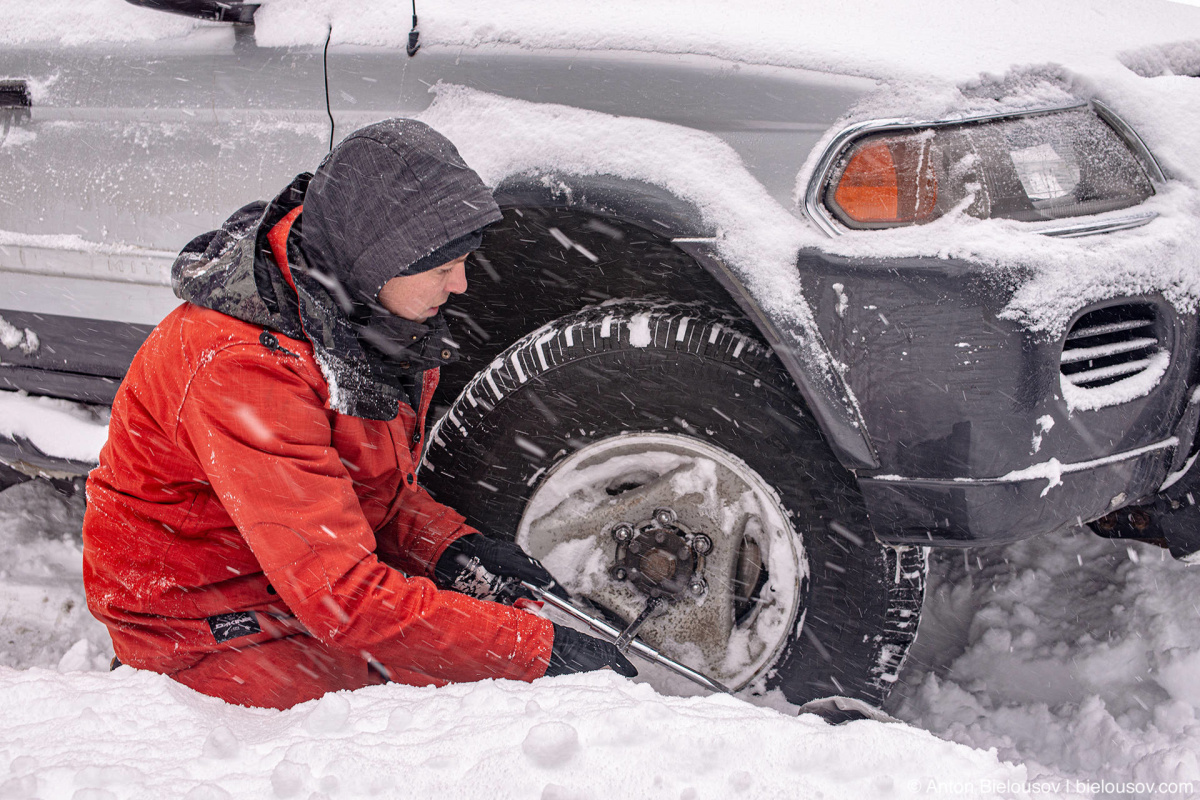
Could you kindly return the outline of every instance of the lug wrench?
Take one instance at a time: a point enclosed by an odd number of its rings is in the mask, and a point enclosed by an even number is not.
[[[711,691],[732,694],[730,690],[722,684],[668,657],[633,637],[657,607],[656,603],[648,603],[646,608],[624,632],[609,623],[578,608],[571,603],[529,582],[521,581],[521,585],[533,593],[536,597],[575,619],[586,624],[604,638],[613,643],[623,652],[631,652],[647,660],[661,665]]]

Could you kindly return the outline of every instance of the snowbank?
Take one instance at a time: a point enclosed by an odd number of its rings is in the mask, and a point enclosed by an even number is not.
[[[531,684],[493,681],[434,689],[392,685],[334,694],[284,712],[236,707],[196,693],[165,677],[125,667],[107,672],[111,650],[105,630],[83,607],[80,551],[81,498],[64,499],[43,481],[21,484],[0,494],[0,654],[0,796],[106,800],[129,797],[242,798],[416,797],[421,798],[519,798],[722,797],[773,798],[821,794],[828,798],[923,796],[932,782],[949,781],[972,786],[1022,785],[1028,779],[1024,767],[1001,763],[993,753],[945,741],[910,726],[864,721],[831,727],[813,716],[795,717],[726,697],[668,698],[610,673],[543,679]]]
[[[82,669],[103,669],[112,655],[107,631],[87,610],[83,594],[81,529],[83,510],[83,497],[65,498],[44,481],[31,481],[0,492],[0,666],[21,668],[36,667]],[[0,724],[0,751],[7,735]]]
[[[22,672],[0,668],[0,699],[6,742],[0,746],[0,795],[20,797],[378,797],[460,798],[778,797],[814,795],[835,798],[923,796],[929,781],[1022,785],[1026,770],[998,762],[996,755],[949,743],[907,726],[866,721],[831,727],[813,716],[791,717],[723,697],[669,699],[611,674],[582,675],[524,683],[488,682],[431,689],[389,686],[332,694],[285,712],[243,709],[198,694],[164,677],[125,667],[112,674],[61,674],[36,668]]]
[[[1038,538],[999,549],[937,553],[918,638],[892,703],[899,717],[944,737],[977,747],[996,748],[1002,758],[1026,764],[1032,777],[1055,775],[1075,780],[1154,783],[1191,782],[1200,793],[1200,610],[1195,602],[1200,571],[1172,559],[1161,549],[1143,544],[1104,540],[1080,529],[1072,533]],[[1191,792],[1146,792],[1132,796],[1191,796]]]

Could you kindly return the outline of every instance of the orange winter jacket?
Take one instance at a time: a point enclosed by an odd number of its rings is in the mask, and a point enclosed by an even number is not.
[[[432,499],[415,481],[427,408],[437,382],[437,369],[425,373],[420,410],[401,403],[398,416],[384,422],[331,411],[330,391],[308,342],[274,333],[219,312],[184,303],[155,329],[136,357],[114,402],[108,441],[88,481],[84,539],[84,576],[89,609],[110,628],[116,654],[124,664],[170,674],[187,669],[209,654],[304,633],[339,651],[357,654],[392,671],[428,676],[430,683],[498,678],[532,680],[545,672],[553,637],[551,623],[523,611],[439,589],[429,580],[435,562],[451,540],[475,531],[455,512]]]

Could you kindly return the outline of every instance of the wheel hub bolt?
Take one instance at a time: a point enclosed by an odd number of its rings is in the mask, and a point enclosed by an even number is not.
[[[622,523],[613,528],[611,532],[612,537],[619,543],[628,543],[633,537],[634,532],[632,526]]]
[[[655,510],[653,515],[656,522],[661,526],[668,526],[673,524],[676,519],[676,514],[671,508],[661,508]]]
[[[689,584],[689,589],[693,595],[700,596],[706,593],[707,589],[707,582],[701,577],[695,577]]]
[[[613,570],[613,577],[617,580],[623,581],[627,578],[628,574],[626,569],[622,567],[618,567]]]
[[[704,555],[708,553],[712,550],[712,541],[707,535],[701,534],[696,534],[692,541],[692,547],[697,554]]]

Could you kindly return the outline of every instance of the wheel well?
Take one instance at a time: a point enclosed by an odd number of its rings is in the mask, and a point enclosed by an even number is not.
[[[730,317],[731,323],[748,334],[759,335],[728,293],[713,276],[663,234],[618,217],[570,208],[525,206],[504,208],[504,219],[486,229],[482,247],[471,256],[470,291],[452,301],[444,310],[454,336],[460,347],[460,361],[442,369],[442,399],[448,404],[469,380],[516,340],[546,323],[587,306],[618,298],[658,299],[678,304],[698,303]]]

